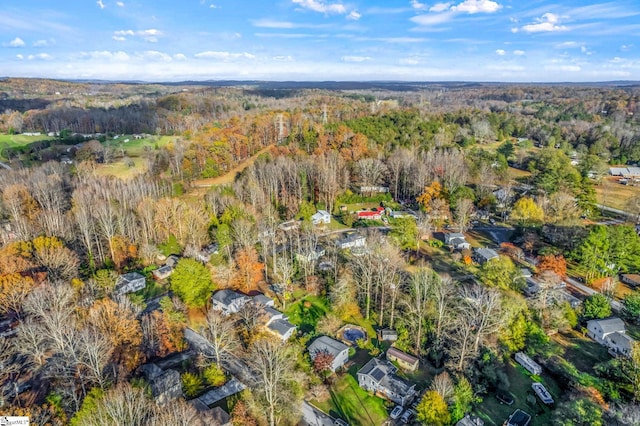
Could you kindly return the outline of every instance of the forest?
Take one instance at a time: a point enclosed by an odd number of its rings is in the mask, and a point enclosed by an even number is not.
[[[501,424],[517,408],[529,414],[532,425],[630,425],[640,423],[640,304],[640,294],[629,281],[640,274],[640,191],[633,176],[625,183],[610,175],[610,166],[634,168],[640,161],[640,87],[632,85],[413,84],[360,87],[234,85],[86,83],[30,79],[0,79],[0,367],[0,415],[26,415],[37,425],[299,424],[311,407],[350,424],[383,424],[398,404],[409,422],[446,426],[467,418],[480,418],[487,424]],[[407,385],[408,402],[361,384],[369,360],[388,360],[390,347],[418,360],[413,372],[393,360],[398,379]],[[630,347],[614,351],[594,338],[592,325],[616,318]],[[348,360],[335,369],[336,354],[311,349],[323,335],[347,347]],[[552,406],[539,401],[530,384],[542,383],[556,401]],[[522,351],[543,369],[535,375],[514,361]],[[344,330],[357,329],[365,336],[348,343]],[[393,342],[381,338],[384,330],[393,330]]]

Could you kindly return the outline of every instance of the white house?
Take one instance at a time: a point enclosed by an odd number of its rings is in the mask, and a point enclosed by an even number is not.
[[[377,358],[372,358],[357,372],[358,382],[360,387],[365,390],[370,391],[379,396],[382,396],[398,404],[403,406],[412,401],[416,394],[415,385],[396,375],[397,369],[390,361]]]
[[[344,250],[356,247],[362,247],[366,246],[366,238],[362,235],[355,232],[348,232],[344,237],[338,240],[337,244],[339,248]]]
[[[477,248],[473,254],[473,258],[477,263],[481,265],[499,257],[498,253],[494,250],[489,248]]]
[[[627,335],[625,325],[621,319],[616,317],[599,320],[592,320],[587,322],[587,334],[598,343],[610,349],[610,353],[619,354],[630,355],[634,339]]]
[[[331,221],[331,217],[330,213],[324,210],[318,210],[315,214],[311,216],[311,220],[314,225],[325,224],[329,224]]]
[[[321,336],[312,342],[308,349],[311,358],[314,359],[320,353],[325,352],[333,356],[333,362],[332,360],[331,370],[334,371],[343,366],[348,360],[348,346],[338,341],[327,336]]]
[[[117,278],[114,291],[116,295],[121,295],[134,292],[145,288],[146,284],[146,280],[144,276],[136,272],[132,272],[125,274],[121,275]]]

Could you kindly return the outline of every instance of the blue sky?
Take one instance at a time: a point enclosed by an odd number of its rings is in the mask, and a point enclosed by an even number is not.
[[[463,0],[441,1],[403,0],[276,0],[3,0],[0,18],[0,76],[117,79],[165,81],[217,79],[314,80],[512,81],[517,82],[640,80],[640,2],[636,0],[601,2],[585,0]]]

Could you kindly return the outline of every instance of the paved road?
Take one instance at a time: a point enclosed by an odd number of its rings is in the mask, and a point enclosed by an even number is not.
[[[567,284],[575,288],[584,294],[591,295],[599,293],[598,291],[583,284],[571,277],[567,277],[566,280]],[[611,300],[610,303],[613,311],[620,313],[622,310],[622,305],[619,301]]]
[[[631,219],[636,220],[638,216],[634,214],[624,211],[616,209],[606,206],[600,204],[596,204],[597,207],[601,210],[620,215]]]

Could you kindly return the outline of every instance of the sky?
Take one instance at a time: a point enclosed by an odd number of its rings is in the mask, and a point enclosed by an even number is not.
[[[8,0],[2,0],[0,11],[0,76],[152,81],[221,80],[369,81],[374,80],[424,81],[571,82],[640,80],[640,0],[602,2],[585,0],[463,0],[442,1],[410,0]]]

